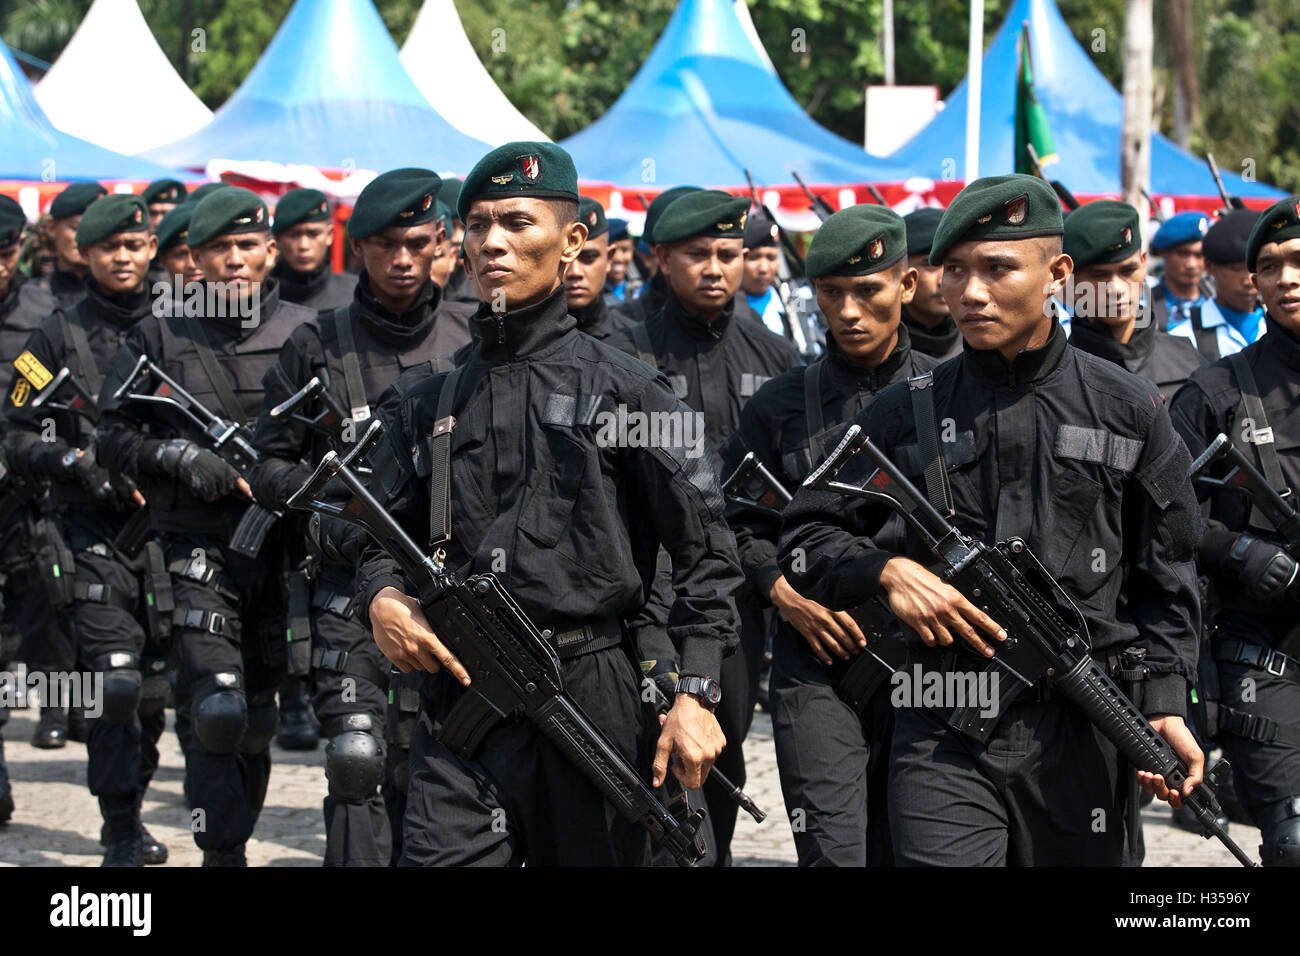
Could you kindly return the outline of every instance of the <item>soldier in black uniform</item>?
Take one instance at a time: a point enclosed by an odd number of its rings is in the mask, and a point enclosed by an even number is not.
[[[445,292],[459,261],[459,244],[453,244],[451,237],[453,232],[454,214],[443,202],[439,201],[435,204],[439,228],[435,251],[430,266],[430,278]]]
[[[734,641],[735,616],[727,596],[739,581],[733,537],[723,521],[720,491],[708,463],[671,434],[653,446],[605,434],[581,409],[690,415],[655,371],[577,330],[564,301],[562,272],[581,250],[587,229],[577,218],[576,172],[568,154],[552,143],[516,142],[485,155],[467,178],[459,199],[467,259],[483,303],[473,320],[474,342],[456,371],[421,382],[400,402],[388,441],[371,457],[392,514],[421,542],[446,549],[448,566],[459,571],[493,571],[537,625],[555,632],[567,689],[629,761],[646,759],[647,721],[638,696],[640,673],[623,646],[621,619],[644,605],[661,543],[672,552],[676,573],[670,631],[682,646],[682,684],[658,739],[652,774],[655,786],[667,775],[671,753],[681,758],[672,771],[689,789],[699,787],[724,743],[709,706],[716,702],[716,678],[725,646]],[[526,722],[508,719],[490,732],[478,757],[461,761],[437,742],[438,726],[457,699],[466,673],[434,636],[392,561],[371,547],[361,568],[360,599],[381,651],[403,670],[437,671],[423,681],[421,719],[412,738],[404,865],[531,863],[583,865],[641,864],[650,856],[645,832],[617,817],[586,779]],[[450,536],[430,526],[431,459],[425,452],[435,419],[455,416],[450,450]]]
[[[332,272],[331,253],[333,238],[332,214],[326,195],[318,190],[298,188],[285,192],[276,205],[272,230],[279,257],[270,275],[278,282],[282,300],[320,311],[347,306],[352,301],[356,275]]]
[[[940,290],[942,267],[930,265],[929,256],[935,232],[944,210],[928,207],[916,210],[904,217],[907,232],[908,252],[908,265],[918,272],[917,288],[911,300],[904,307],[902,321],[914,350],[942,361],[960,354],[962,350],[961,336]]]
[[[609,229],[603,207],[593,199],[582,197],[579,203],[578,218],[589,230],[580,255],[567,265],[564,275],[565,294],[569,312],[578,322],[579,330],[599,339],[608,339],[616,331],[630,324],[629,320],[614,313],[608,306],[604,293],[606,276],[610,263]]]
[[[752,508],[730,505],[726,514],[736,536],[743,569],[758,594],[770,600],[781,614],[774,638],[770,690],[778,768],[800,865],[888,865],[892,860],[885,803],[889,739],[893,726],[887,691],[877,692],[861,714],[839,697],[834,687],[864,640],[856,621],[845,611],[831,611],[791,589],[776,562],[780,518]],[[791,370],[766,383],[742,410],[740,426],[724,450],[724,473],[732,473],[749,451],[791,492],[836,443],[845,425],[885,386],[929,371],[939,363],[911,348],[909,330],[900,323],[903,309],[917,287],[916,274],[906,260],[909,248],[904,220],[884,206],[856,205],[833,214],[821,225],[808,250],[806,265],[829,329],[827,356],[803,368]]]
[[[340,442],[290,419],[271,419],[268,411],[294,394],[315,376],[326,382],[339,407],[347,411],[346,431],[358,439],[382,394],[406,368],[429,365],[470,342],[464,316],[444,311],[440,289],[427,275],[441,229],[431,197],[436,196],[441,180],[429,170],[401,169],[378,176],[360,194],[348,224],[349,235],[365,265],[358,279],[354,301],[350,307],[326,312],[296,329],[264,381],[265,398],[254,437],[265,457],[250,481],[257,497],[269,508],[284,509],[289,496],[304,483],[312,470],[303,462],[315,462]],[[325,799],[326,865],[388,865],[391,848],[390,822],[378,789],[385,772],[385,700],[389,685],[387,664],[361,621],[352,613],[354,564],[329,548],[316,557],[311,602],[311,664],[316,712],[330,740],[324,753],[329,792]]]
[[[70,608],[81,661],[103,679],[102,715],[89,721],[89,788],[97,796],[105,823],[106,867],[166,862],[167,852],[140,824],[140,804],[159,759],[156,744],[164,726],[167,693],[166,654],[157,634],[150,635],[145,595],[149,588],[143,539],[128,543],[127,524],[143,500],[131,481],[96,464],[90,419],[70,412],[33,407],[33,399],[65,367],[76,384],[94,396],[128,329],[150,312],[151,298],[145,275],[157,241],[150,233],[147,208],[141,197],[117,194],[96,199],[81,218],[76,237],[90,268],[86,297],[70,310],[59,310],[44,320],[28,340],[16,367],[15,385],[5,401],[7,457],[15,469],[33,482],[49,481],[75,567],[62,568],[70,584]],[[66,406],[75,393],[52,394]]]
[[[173,296],[179,283],[183,299],[184,288],[188,284],[201,282],[203,278],[188,244],[188,231],[191,214],[196,203],[192,199],[182,203],[164,215],[155,230],[159,243],[150,272],[151,290],[158,296]]]
[[[1201,568],[1210,578],[1208,609],[1213,625],[1211,648],[1216,663],[1220,696],[1217,711],[1219,741],[1233,765],[1235,791],[1264,837],[1260,850],[1265,866],[1300,866],[1300,629],[1300,592],[1295,551],[1245,496],[1229,491],[1203,493],[1209,515],[1199,549]],[[1219,433],[1226,434],[1279,492],[1300,487],[1300,197],[1294,195],[1270,207],[1257,221],[1247,244],[1246,262],[1264,305],[1267,331],[1258,341],[1194,374],[1172,400],[1173,423],[1196,455]]]
[[[187,198],[188,191],[185,185],[176,179],[164,178],[150,182],[140,194],[149,211],[149,229],[156,232],[163,217]]]
[[[444,300],[450,302],[468,303],[473,311],[479,304],[478,293],[472,280],[467,273],[461,257],[464,232],[464,223],[459,219],[457,203],[462,180],[451,177],[442,180],[442,186],[437,199],[449,208],[451,214],[447,227],[448,240],[455,259],[455,263],[444,286]]]
[[[252,192],[231,186],[209,193],[193,209],[187,238],[205,278],[202,316],[170,315],[171,300],[159,301],[161,316],[148,316],[129,332],[104,381],[99,402],[103,415],[97,434],[97,457],[104,467],[136,478],[147,500],[152,529],[162,540],[173,593],[172,637],[179,654],[176,699],[196,845],[204,850],[204,866],[245,866],[244,848],[265,797],[270,768],[269,745],[276,731],[275,692],[285,672],[282,547],[274,527],[255,558],[231,549],[228,542],[251,503],[251,490],[237,469],[209,448],[197,431],[163,406],[114,396],[143,355],[222,418],[246,426],[262,405],[262,381],[291,332],[314,313],[280,301],[276,283],[265,276],[273,244],[266,207]],[[155,392],[163,386],[147,372],[138,389]]]
[[[1131,204],[1100,199],[1075,209],[1065,221],[1063,249],[1073,262],[1074,272],[1064,291],[1064,300],[1073,317],[1068,343],[1074,347],[1113,362],[1157,386],[1166,404],[1193,372],[1207,363],[1189,342],[1157,328],[1142,297],[1147,257],[1142,250],[1138,211]]]
[[[70,185],[57,195],[50,205],[47,229],[54,243],[56,258],[55,268],[53,274],[38,281],[53,294],[57,308],[70,308],[85,295],[85,278],[89,269],[76,243],[76,230],[82,215],[92,202],[107,192],[98,182],[79,182]]]
[[[1071,272],[1071,260],[1060,252],[1063,228],[1059,201],[1048,185],[1032,176],[982,178],[966,186],[945,213],[932,246],[931,261],[944,266],[943,292],[965,340],[963,355],[934,371],[933,404],[950,479],[957,527],[988,544],[1019,536],[1078,605],[1089,628],[1094,656],[1110,665],[1126,646],[1144,648],[1146,673],[1136,703],[1190,767],[1184,794],[1202,779],[1204,759],[1184,721],[1186,686],[1194,671],[1199,621],[1194,552],[1201,525],[1187,474],[1191,460],[1153,386],[1114,365],[1070,348],[1049,304]],[[1117,865],[1127,860],[1124,820],[1130,780],[1115,749],[1070,705],[1039,683],[1000,710],[990,736],[983,742],[949,727],[942,709],[899,706],[891,746],[889,797],[894,854],[902,865]],[[783,514],[779,564],[796,591],[832,610],[850,609],[880,595],[903,623],[921,637],[912,653],[926,670],[946,672],[980,669],[1006,632],[921,563],[933,558],[914,535],[907,535],[905,557],[875,543],[889,509],[855,499],[801,489]],[[854,421],[903,469],[918,477],[926,465],[907,385],[887,387]],[[1182,801],[1158,776],[1138,773],[1142,787],[1177,805]]]
[[[721,449],[739,424],[742,407],[765,381],[800,364],[799,355],[787,340],[767,330],[760,321],[739,314],[735,301],[743,265],[743,232],[749,201],[714,191],[691,190],[682,194],[665,210],[654,226],[659,269],[668,290],[661,308],[642,323],[617,333],[610,341],[656,367],[667,376],[676,396],[702,416],[703,434],[698,452],[719,471]],[[764,600],[748,585],[735,595],[742,622],[740,648],[723,663],[721,682],[723,693],[718,719],[729,742],[718,767],[739,786],[745,785],[743,743],[752,719],[768,625]],[[667,569],[662,566],[654,597],[633,621],[646,660],[662,660],[673,652],[658,639],[666,617]],[[729,845],[737,814],[737,806],[712,788],[705,792],[721,865],[729,864]]]

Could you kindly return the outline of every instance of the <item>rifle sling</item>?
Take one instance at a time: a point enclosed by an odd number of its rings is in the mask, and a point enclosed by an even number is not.
[[[337,309],[331,314],[338,338],[350,413],[354,422],[363,422],[370,418],[370,408],[366,398],[359,360],[358,360],[350,306],[345,306]]]
[[[908,382],[918,442],[918,450],[923,464],[926,495],[931,505],[947,518],[951,518],[955,512],[945,464],[940,446],[932,388],[933,380],[932,373],[926,372],[921,375],[909,378]]]
[[[825,428],[820,388],[821,370],[825,360],[821,359],[804,367],[804,391],[806,418],[808,432],[810,456],[814,467],[824,458],[824,451],[821,440],[821,434]]]
[[[246,425],[246,415],[235,394],[229,378],[219,364],[206,336],[201,323],[195,315],[185,315],[186,327],[205,372],[213,387],[228,419],[235,425]]]
[[[1280,495],[1287,496],[1289,492],[1276,451],[1272,430],[1269,426],[1258,386],[1249,363],[1244,355],[1238,351],[1228,358],[1238,385],[1245,416],[1253,423],[1252,441],[1263,473],[1270,487]],[[1257,506],[1252,505],[1252,522],[1258,524],[1263,521],[1267,527],[1272,527]]]
[[[65,338],[70,341],[77,356],[81,374],[90,393],[97,397],[101,388],[103,379],[99,371],[89,343],[86,330],[75,317],[70,317],[61,310],[59,314]]]
[[[451,540],[451,454],[452,438],[456,422],[453,412],[455,393],[462,370],[458,367],[452,370],[445,379],[439,393],[434,430],[429,442],[431,472],[430,479],[430,547],[434,550],[442,548]]]

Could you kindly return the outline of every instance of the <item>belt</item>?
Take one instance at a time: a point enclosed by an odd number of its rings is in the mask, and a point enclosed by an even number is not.
[[[317,589],[312,596],[311,605],[313,609],[323,609],[335,614],[339,617],[350,618],[349,609],[352,603],[352,596],[339,592]]]
[[[561,659],[566,660],[585,654],[618,646],[623,642],[623,628],[620,619],[612,618],[606,620],[564,629],[547,629],[542,631],[542,635],[554,648]]]
[[[1218,729],[1224,732],[1265,744],[1278,742],[1300,748],[1300,727],[1282,724],[1264,715],[1250,713],[1220,704],[1218,709],[1219,715]]]
[[[1254,643],[1232,639],[1220,639],[1213,642],[1213,652],[1215,660],[1247,664],[1262,669],[1275,676],[1283,677],[1295,683],[1300,683],[1300,662],[1278,650]]]
[[[74,578],[72,599],[114,606],[129,611],[134,611],[134,601],[110,586],[100,583],[85,583]]]

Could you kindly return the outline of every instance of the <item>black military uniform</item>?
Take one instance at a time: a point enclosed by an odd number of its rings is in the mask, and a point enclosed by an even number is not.
[[[623,646],[622,620],[645,603],[661,541],[674,555],[676,593],[669,632],[681,642],[683,674],[716,676],[726,644],[734,641],[735,613],[726,597],[739,581],[733,537],[722,520],[722,499],[709,464],[680,443],[638,448],[598,441],[593,415],[620,407],[636,412],[690,414],[651,369],[577,330],[559,288],[536,304],[497,315],[485,303],[473,319],[474,341],[457,371],[422,381],[400,402],[388,441],[371,457],[392,515],[424,544],[429,541],[432,460],[428,452],[435,419],[455,416],[450,458],[450,534],[446,565],[458,572],[493,571],[534,623],[555,633],[567,690],[627,759],[646,767],[650,728],[638,694],[640,673]],[[650,857],[645,833],[617,817],[586,779],[526,722],[509,719],[492,730],[475,760],[459,760],[437,741],[438,727],[464,688],[441,671],[423,680],[421,718],[413,738],[403,864],[418,865],[529,863],[583,865],[642,864]],[[510,143],[491,152],[470,172],[459,199],[462,220],[476,197],[535,196],[577,199],[576,173],[566,152],[550,143]],[[358,605],[365,610],[384,586],[405,587],[391,559],[371,548],[362,566]]]
[[[98,433],[98,460],[109,469],[137,477],[148,504],[152,529],[163,541],[174,601],[172,636],[179,653],[176,698],[196,844],[205,851],[205,865],[244,865],[243,851],[265,797],[270,768],[269,744],[276,731],[275,692],[285,671],[282,548],[274,528],[255,559],[230,549],[228,542],[250,504],[234,489],[237,472],[202,444],[195,430],[162,406],[113,398],[140,356],[146,356],[215,413],[243,425],[253,420],[262,404],[262,381],[291,331],[314,315],[310,310],[281,302],[274,281],[261,285],[255,322],[219,315],[146,317],[129,332],[105,379],[99,402],[104,416]],[[188,240],[195,248],[224,235],[267,232],[267,210],[255,194],[232,186],[208,194],[192,211]],[[168,390],[152,380],[149,390]]]
[[[51,203],[49,214],[54,221],[82,215],[96,199],[106,194],[107,190],[97,182],[78,182],[66,187]],[[58,308],[72,308],[85,294],[84,275],[61,268],[56,264],[54,272],[35,281],[52,295]]]
[[[146,282],[126,295],[109,295],[90,276],[86,296],[71,311],[55,311],[28,339],[4,408],[10,427],[6,440],[10,462],[32,482],[50,481],[53,504],[62,519],[63,537],[76,565],[61,568],[81,660],[103,679],[102,715],[89,721],[89,788],[98,798],[106,825],[107,865],[140,865],[144,847],[148,863],[164,863],[168,851],[145,831],[140,821],[140,803],[158,762],[157,741],[164,728],[167,695],[166,652],[157,634],[150,634],[145,594],[151,594],[142,535],[131,543],[127,526],[136,510],[129,500],[134,484],[95,465],[90,420],[71,412],[33,406],[33,397],[64,367],[78,385],[94,396],[128,329],[150,312],[151,297]],[[100,198],[86,211],[76,233],[79,244],[90,246],[116,233],[149,232],[148,207],[136,196],[119,194]],[[75,401],[74,391],[51,394],[60,405]],[[46,432],[46,420],[54,421],[53,441]]]
[[[1137,319],[1128,343],[1120,342],[1105,323],[1077,312],[1072,317],[1069,340],[1071,346],[1115,363],[1155,385],[1166,403],[1194,371],[1208,363],[1186,339],[1171,335],[1156,327],[1145,308]],[[1074,260],[1075,273],[1090,265],[1117,263],[1141,254],[1141,234],[1137,210],[1127,203],[1102,200],[1083,205],[1066,219],[1063,242],[1064,252]]]
[[[292,269],[282,253],[271,273],[278,283],[282,300],[319,311],[345,307],[351,302],[357,278],[353,273],[334,273],[328,253],[324,262],[312,272],[305,273]],[[300,188],[291,190],[281,197],[276,207],[272,231],[277,238],[290,228],[303,223],[314,222],[332,223],[330,208],[325,194],[317,190]]]
[[[315,462],[340,442],[288,418],[271,419],[268,411],[294,394],[314,376],[325,381],[336,403],[353,421],[358,439],[380,396],[403,371],[448,356],[470,340],[467,324],[441,311],[440,289],[428,278],[413,308],[398,316],[391,312],[372,294],[369,276],[362,270],[351,307],[324,313],[295,330],[263,382],[265,396],[254,439],[265,457],[252,476],[254,492],[269,508],[283,509],[288,498],[311,474],[302,461]],[[337,553],[323,553],[312,562],[311,651],[315,710],[330,741],[324,755],[330,794],[325,797],[326,865],[388,865],[391,851],[390,822],[377,789],[385,773],[385,699],[389,688],[388,665],[352,607],[354,564]],[[350,236],[362,240],[391,226],[418,226],[435,218],[435,207],[424,208],[425,197],[437,194],[440,179],[431,171],[404,169],[379,176],[361,192],[348,225]],[[310,415],[322,409],[314,406],[303,410]]]
[[[1217,668],[1219,702],[1207,716],[1216,724],[1220,743],[1233,765],[1235,791],[1263,835],[1261,857],[1266,865],[1300,866],[1300,655],[1300,589],[1286,579],[1296,574],[1296,561],[1283,550],[1283,538],[1245,496],[1228,490],[1203,494],[1209,515],[1199,551],[1202,570],[1209,575],[1208,613],[1212,619],[1211,649]],[[1172,420],[1193,454],[1198,454],[1220,433],[1226,434],[1277,490],[1300,488],[1300,336],[1266,313],[1267,331],[1258,341],[1194,374],[1172,400]],[[1300,219],[1292,196],[1263,213],[1250,237],[1246,261],[1253,274],[1261,246],[1300,237]]]
[[[1047,342],[1008,361],[998,352],[965,348],[960,360],[943,363],[932,373],[935,416],[954,437],[943,445],[959,529],[989,544],[1019,535],[1077,603],[1089,628],[1094,656],[1108,663],[1129,645],[1145,648],[1148,673],[1137,702],[1145,714],[1184,714],[1186,686],[1194,671],[1199,617],[1193,551],[1200,526],[1187,476],[1190,460],[1152,386],[1113,365],[1069,348],[1062,330],[1055,323]],[[1127,860],[1123,824],[1128,784],[1115,749],[1073,708],[1040,684],[1004,708],[987,742],[952,730],[939,709],[899,707],[892,742],[889,795],[894,852],[900,865],[1117,864]],[[801,490],[784,513],[779,549],[781,569],[797,591],[831,609],[850,609],[882,594],[879,574],[894,554],[873,541],[890,512],[863,500]],[[1061,234],[1060,206],[1050,187],[1031,176],[978,179],[954,199],[936,236],[931,262],[941,263],[953,242]],[[919,482],[924,466],[908,387],[888,387],[855,420],[885,454]],[[963,649],[919,646],[912,653],[928,671],[979,670],[984,659]],[[924,563],[933,558],[914,535],[908,535],[906,555]]]
[[[677,397],[703,416],[703,442],[716,473],[721,467],[721,449],[739,424],[742,407],[765,381],[800,364],[800,357],[789,341],[769,331],[760,321],[739,315],[733,299],[712,323],[688,312],[670,288],[662,308],[643,323],[612,336],[609,342],[654,366],[667,376]],[[720,681],[723,694],[717,717],[729,744],[716,765],[739,787],[745,783],[743,748],[757,698],[759,671],[767,637],[766,601],[755,596],[748,585],[734,596],[743,621],[740,648],[724,662]],[[747,209],[746,200],[694,189],[681,194],[655,224],[657,239],[673,243],[697,235],[742,236]],[[667,569],[662,560],[658,583],[649,605],[631,619],[646,660],[661,660],[672,651],[661,639],[668,600]],[[738,807],[713,788],[705,790],[721,863],[726,866]]]
[[[840,661],[829,668],[818,660],[798,631],[780,616],[774,636],[770,696],[778,768],[800,865],[888,865],[892,860],[885,808],[889,738],[894,727],[887,693],[879,691],[861,713],[842,700],[835,688],[850,662]],[[896,346],[874,370],[850,361],[828,332],[826,356],[808,366],[786,372],[765,384],[742,410],[740,426],[723,451],[724,473],[730,475],[751,451],[787,491],[793,491],[837,443],[846,425],[886,386],[934,369],[937,361],[910,348],[909,330],[899,323]],[[808,276],[866,275],[890,268],[905,255],[905,231],[901,218],[883,206],[859,205],[835,213],[822,224],[807,253]],[[776,562],[780,516],[730,503],[726,516],[736,535],[742,567],[757,596],[766,602],[781,572]]]
[[[962,337],[950,314],[931,327],[926,325],[913,316],[904,304],[902,323],[907,328],[912,349],[941,361],[954,357],[962,353]],[[935,231],[942,216],[942,210],[931,207],[916,210],[904,217],[907,233],[908,255],[929,255]]]

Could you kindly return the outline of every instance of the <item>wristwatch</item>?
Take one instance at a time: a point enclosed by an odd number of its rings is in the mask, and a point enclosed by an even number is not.
[[[677,682],[675,689],[675,694],[688,694],[697,698],[705,708],[713,711],[721,700],[721,689],[716,680],[706,676],[681,676]]]

